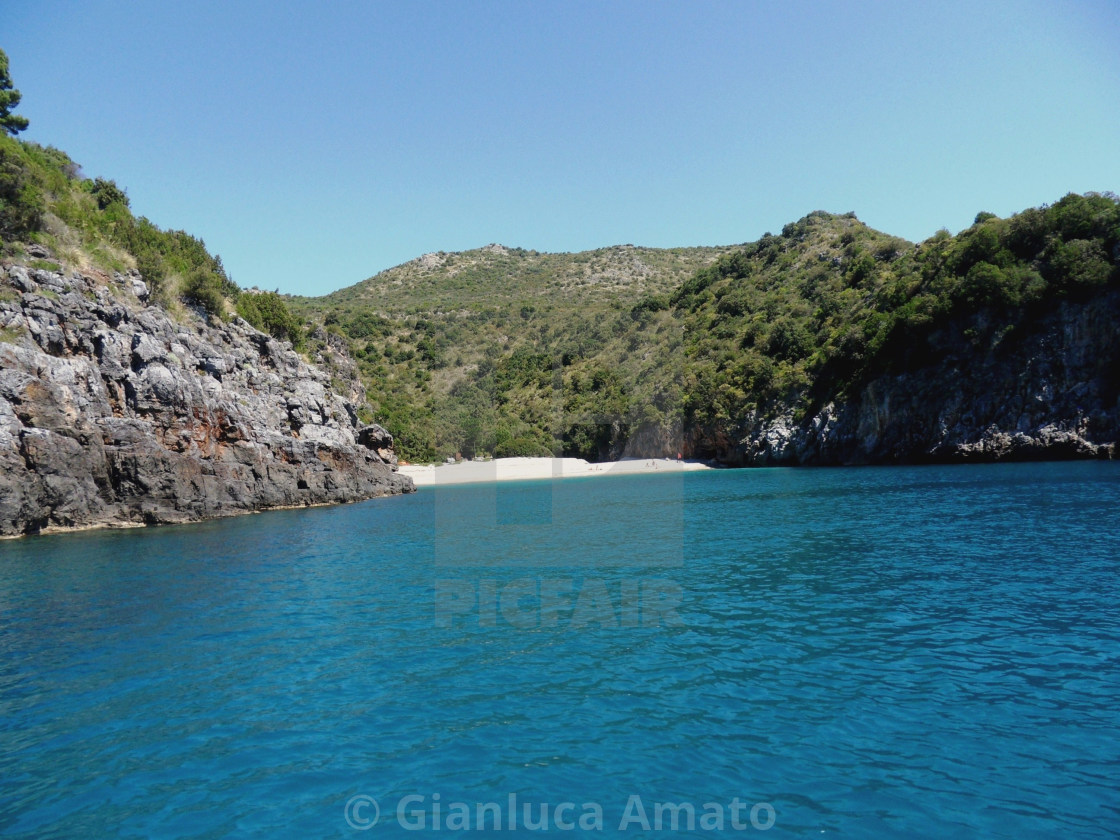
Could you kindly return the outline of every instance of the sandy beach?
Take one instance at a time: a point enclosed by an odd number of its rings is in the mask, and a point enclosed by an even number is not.
[[[430,465],[401,465],[398,472],[412,477],[417,487],[534,479],[542,479],[629,474],[678,472],[711,469],[707,465],[694,461],[679,461],[672,459],[631,459],[614,462],[592,463],[576,458],[514,457],[481,462],[465,461],[454,464]]]

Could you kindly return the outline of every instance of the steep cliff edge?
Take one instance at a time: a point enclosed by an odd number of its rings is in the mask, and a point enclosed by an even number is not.
[[[147,305],[148,289],[138,274],[56,271],[0,265],[0,536],[80,528],[185,522],[278,507],[347,502],[414,490],[411,479],[397,473],[392,437],[378,425],[362,426],[351,404],[333,391],[327,373],[304,362],[287,343],[255,330],[242,319],[213,323],[189,310],[175,319],[160,307]]]
[[[1003,218],[981,212],[969,228],[952,237],[946,230],[916,245],[873,230],[850,214],[813,213],[695,275],[675,296],[671,316],[685,328],[679,368],[683,391],[685,452],[735,465],[908,463],[1115,457],[1120,432],[1120,198],[1110,193],[1086,193]]]
[[[775,418],[747,417],[734,443],[724,443],[719,454],[726,463],[738,465],[811,465],[1115,458],[1120,429],[1120,292],[1108,291],[1083,301],[1063,301],[1037,320],[1021,319],[1029,328],[1015,332],[996,329],[979,313],[931,336],[923,353],[930,362],[891,376],[877,377],[848,399],[832,399],[810,415],[797,419],[792,408]],[[715,443],[697,436],[692,445],[716,449]]]

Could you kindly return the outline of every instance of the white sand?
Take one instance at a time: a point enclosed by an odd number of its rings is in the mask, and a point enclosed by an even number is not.
[[[412,477],[416,486],[428,486],[533,479],[543,479],[607,475],[677,472],[710,469],[705,464],[693,461],[678,461],[670,459],[630,459],[614,462],[592,463],[576,458],[517,457],[495,459],[487,462],[464,461],[456,464],[430,465],[401,465],[398,472]]]

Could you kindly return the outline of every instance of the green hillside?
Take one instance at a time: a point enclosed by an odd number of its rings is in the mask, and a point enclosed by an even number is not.
[[[405,457],[424,460],[455,453],[550,454],[561,446],[556,436],[565,410],[562,390],[553,385],[556,376],[588,391],[589,397],[569,409],[600,414],[615,412],[622,403],[615,395],[634,371],[605,369],[603,363],[620,364],[630,353],[613,344],[629,323],[629,310],[641,299],[665,302],[670,294],[698,270],[735,251],[735,247],[655,249],[625,245],[579,253],[552,254],[494,245],[466,252],[429,254],[322,298],[293,298],[289,304],[297,314],[346,338],[366,380],[379,383],[374,401],[376,418],[396,433],[398,447]]]
[[[748,247],[685,283],[673,297],[674,313],[687,331],[687,376],[682,408],[685,426],[725,430],[753,411],[765,416],[785,407],[804,413],[832,400],[846,399],[874,377],[914,371],[942,363],[951,352],[962,364],[1014,342],[1062,301],[1083,301],[1120,286],[1120,202],[1115,195],[1070,195],[1049,207],[1028,210],[1005,220],[981,212],[972,226],[954,237],[943,231],[917,246],[875,231],[851,217],[815,213]]]
[[[461,254],[430,254],[324,298],[292,300],[293,311],[347,338],[366,378],[381,384],[374,414],[396,433],[405,457],[424,459],[451,454],[570,454],[599,459],[618,456],[640,435],[664,451],[680,439],[693,454],[711,456],[723,453],[746,417],[803,416],[826,402],[846,398],[876,376],[917,369],[946,355],[946,335],[965,356],[1011,342],[1061,301],[1086,299],[1120,285],[1120,202],[1111,194],[1069,195],[1053,205],[1003,219],[981,212],[973,226],[954,237],[943,231],[919,245],[873,230],[852,215],[815,212],[756,242],[732,248],[655,250],[625,246],[580,254],[543,254],[494,246]]]

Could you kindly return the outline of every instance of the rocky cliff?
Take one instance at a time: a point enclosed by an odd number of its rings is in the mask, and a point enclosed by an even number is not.
[[[0,265],[0,535],[8,536],[65,529],[194,521],[269,508],[347,502],[414,490],[411,479],[397,473],[392,437],[381,426],[360,424],[352,403],[334,392],[328,374],[304,361],[286,344],[258,331],[239,318],[213,324],[188,309],[173,317],[160,307],[147,304],[148,290],[139,275],[52,271]]]
[[[1113,290],[1078,300],[1064,300],[1039,318],[1021,318],[1018,329],[999,328],[979,312],[958,320],[930,336],[913,339],[927,363],[867,383],[854,396],[827,399],[812,412],[798,417],[791,409],[770,417],[747,416],[732,437],[714,438],[703,429],[694,429],[687,450],[717,457],[728,464],[754,466],[917,463],[1092,458],[1113,458],[1120,454],[1120,292]]]

